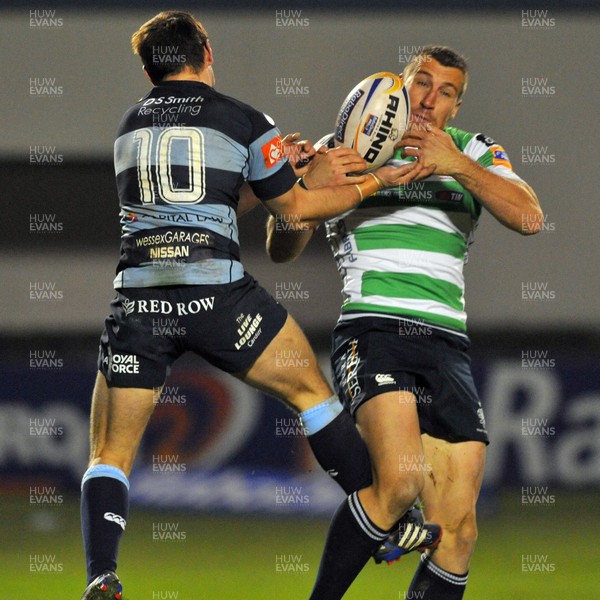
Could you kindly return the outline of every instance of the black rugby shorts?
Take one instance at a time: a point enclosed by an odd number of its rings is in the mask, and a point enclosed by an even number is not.
[[[109,387],[134,387],[148,389],[163,385],[173,362],[187,350],[202,356],[213,365],[229,373],[238,373],[250,368],[266,347],[282,328],[287,318],[287,311],[277,302],[249,275],[245,275],[240,281],[221,285],[193,285],[119,289],[111,305],[111,314],[106,318],[99,349],[98,368],[106,376]]]
[[[333,334],[332,369],[336,391],[346,409],[354,415],[361,405],[373,397],[388,392],[409,391],[415,395],[421,431],[434,437],[453,442],[474,440],[489,443],[482,406],[473,380],[468,353],[469,343],[467,338],[419,323],[384,317],[359,317],[338,323]]]

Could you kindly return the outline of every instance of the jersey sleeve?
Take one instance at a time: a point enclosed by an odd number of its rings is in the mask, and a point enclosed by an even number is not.
[[[296,178],[292,168],[283,150],[281,133],[270,118],[257,112],[253,118],[253,124],[256,134],[250,144],[246,178],[256,196],[263,201],[269,200],[285,193],[291,189],[296,182]]]
[[[464,153],[487,169],[502,177],[517,181],[523,181],[513,170],[509,157],[503,147],[494,140],[482,133],[478,133],[469,140],[463,150]]]

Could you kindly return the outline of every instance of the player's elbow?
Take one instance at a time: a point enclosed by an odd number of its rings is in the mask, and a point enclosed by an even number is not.
[[[293,261],[301,255],[312,234],[311,230],[293,230],[285,234],[274,236],[267,241],[267,253],[273,263],[284,263]]]
[[[285,263],[293,261],[301,253],[293,242],[293,233],[282,234],[269,235],[267,239],[266,250],[271,261],[275,263]]]
[[[275,263],[285,263],[293,261],[297,256],[292,253],[288,250],[280,248],[272,249],[267,248],[267,253],[271,261]]]
[[[518,230],[519,233],[524,236],[530,236],[534,235],[538,233],[542,230],[542,227],[537,225],[532,225],[534,226],[529,226],[526,228],[523,227]]]
[[[525,236],[534,235],[542,231],[544,224],[544,216],[537,197],[534,191],[529,185],[522,183],[520,187],[520,203],[522,210],[518,217],[519,221],[513,228],[521,234]]]
[[[534,235],[542,231],[544,224],[544,216],[541,209],[535,209],[523,214],[521,220],[516,229],[521,235],[527,236]]]

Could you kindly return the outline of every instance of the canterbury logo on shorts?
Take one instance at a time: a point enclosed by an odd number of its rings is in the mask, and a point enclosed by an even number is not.
[[[123,530],[125,530],[126,522],[122,517],[111,512],[106,512],[104,515],[104,519],[111,521],[115,523],[120,526]]]
[[[389,374],[383,374],[380,373],[376,374],[375,379],[379,386],[391,384],[392,385],[396,384],[396,382],[393,376]]]

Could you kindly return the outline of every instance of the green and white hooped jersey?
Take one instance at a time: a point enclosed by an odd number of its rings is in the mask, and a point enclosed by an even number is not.
[[[417,323],[462,334],[466,333],[463,268],[482,208],[479,202],[452,177],[434,175],[422,181],[383,190],[364,200],[358,208],[326,223],[327,236],[343,280],[343,302],[341,320],[367,315],[395,316],[409,319]],[[522,181],[513,171],[504,149],[493,140],[482,134],[470,133],[448,126],[446,130],[461,151],[484,167],[503,177]],[[398,153],[389,164],[400,165],[406,163]]]

